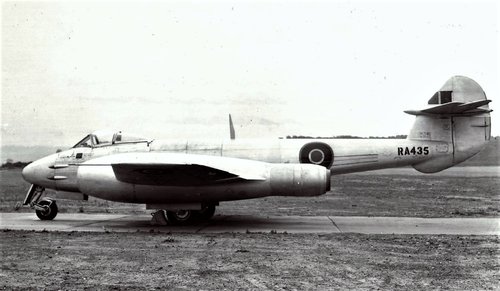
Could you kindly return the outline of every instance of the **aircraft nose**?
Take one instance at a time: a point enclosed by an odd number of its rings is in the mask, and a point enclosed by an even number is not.
[[[33,162],[23,168],[22,173],[24,180],[30,183],[46,187],[51,187],[54,182],[48,178],[54,175],[54,170],[50,168],[53,164],[54,165],[57,154],[52,155],[48,156]]]
[[[22,173],[23,179],[26,181],[30,182],[30,179],[31,181],[34,174],[34,168],[33,163],[31,163],[29,164],[23,168]]]

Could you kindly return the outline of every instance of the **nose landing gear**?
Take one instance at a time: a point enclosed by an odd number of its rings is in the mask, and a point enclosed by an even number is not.
[[[38,218],[42,220],[51,220],[55,218],[58,212],[58,208],[55,200],[47,198],[40,199],[46,189],[37,185],[32,184],[29,190],[23,203],[23,205],[29,205],[33,209],[35,209],[35,212]]]
[[[35,206],[35,211],[38,218],[42,220],[51,220],[55,218],[58,212],[58,208],[56,202],[53,200],[47,199],[43,199],[36,205]]]

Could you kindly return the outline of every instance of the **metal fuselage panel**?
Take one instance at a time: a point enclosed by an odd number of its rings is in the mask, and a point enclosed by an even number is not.
[[[451,149],[449,143],[434,141],[419,141],[403,139],[383,139],[377,140],[369,139],[279,139],[275,140],[229,140],[220,142],[172,141],[155,141],[150,146],[151,152],[170,152],[192,154],[212,155],[262,161],[272,163],[300,163],[300,152],[304,145],[314,143],[322,143],[328,145],[333,150],[333,162],[330,168],[333,174],[339,174],[393,167],[399,167],[414,164],[441,155],[447,155]]]

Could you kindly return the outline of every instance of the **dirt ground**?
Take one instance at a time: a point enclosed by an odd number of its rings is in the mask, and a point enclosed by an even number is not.
[[[324,195],[316,197],[271,197],[241,201],[223,202],[217,209],[217,214],[226,215],[246,214],[251,215],[305,215],[316,216],[320,215],[341,216],[407,216],[430,217],[500,217],[500,179],[496,177],[468,176],[465,170],[462,177],[453,176],[408,174],[406,171],[401,174],[378,172],[369,172],[358,174],[332,176],[332,190]],[[59,212],[110,213],[146,213],[144,205],[140,205],[112,202],[90,197],[90,201],[58,201]],[[0,211],[9,212],[16,211],[16,205],[22,201],[29,186],[22,178],[20,169],[0,171]],[[21,208],[17,211],[31,212],[30,208]]]
[[[1,233],[1,259],[0,288],[8,289],[21,288],[62,289],[132,289],[227,290],[250,289],[258,290],[359,289],[438,289],[477,290],[498,289],[500,253],[499,248],[500,238],[496,236],[431,236],[346,234],[310,235],[267,233],[200,235],[157,233],[62,233],[9,231]]]
[[[398,289],[498,290],[500,279],[500,236],[370,235],[342,233],[325,235],[272,233],[222,234],[120,233],[76,233],[5,231],[0,233],[0,289],[84,289],[88,290],[101,289],[253,290]],[[430,175],[387,174],[379,173],[332,176],[332,191],[319,197],[303,198],[278,197],[221,203],[216,215],[334,215],[449,217],[498,217],[500,213],[500,179],[489,177],[454,177]],[[33,211],[27,208],[16,209],[16,203],[22,201],[29,185],[22,181],[20,170],[0,170],[0,211]],[[142,205],[117,203],[91,198],[89,202],[73,201],[57,201],[61,212],[120,213],[149,213]]]

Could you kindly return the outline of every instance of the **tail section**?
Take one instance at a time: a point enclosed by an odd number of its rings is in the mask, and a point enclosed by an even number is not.
[[[429,173],[437,172],[450,167],[466,160],[482,150],[491,137],[491,125],[490,110],[488,104],[492,101],[487,99],[483,90],[476,82],[469,78],[461,76],[454,76],[447,81],[439,91],[434,94],[428,103],[429,107],[421,110],[409,110],[404,112],[417,116],[408,138],[409,140],[428,141],[439,141],[443,144],[436,147],[435,151],[438,155],[431,159],[412,166],[420,172]]]

